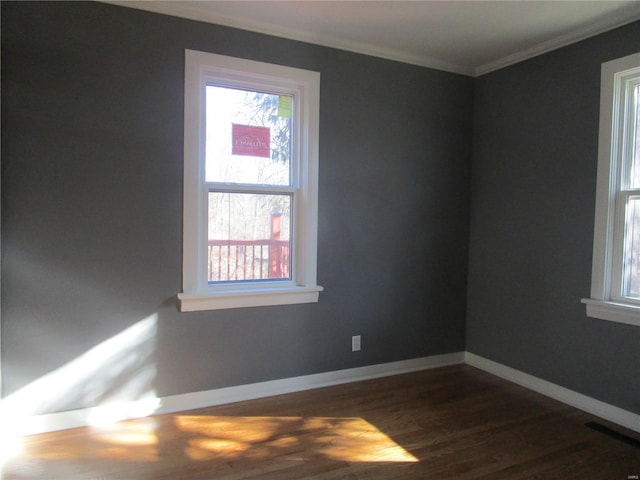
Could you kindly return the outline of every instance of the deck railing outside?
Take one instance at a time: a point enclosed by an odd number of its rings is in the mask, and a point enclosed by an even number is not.
[[[285,279],[290,278],[290,240],[280,240],[281,222],[281,213],[272,213],[271,218],[271,231],[269,239],[236,240],[230,239],[209,239],[208,244],[208,282],[215,282],[272,279]]]

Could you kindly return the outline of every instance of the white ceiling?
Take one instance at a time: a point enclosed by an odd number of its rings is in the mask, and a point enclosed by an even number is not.
[[[626,1],[345,1],[135,1],[110,1],[110,3],[274,35],[473,76],[477,76],[640,19],[640,0]]]

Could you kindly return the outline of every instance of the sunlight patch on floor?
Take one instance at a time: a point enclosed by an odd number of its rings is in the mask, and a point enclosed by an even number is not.
[[[25,444],[25,450],[17,456],[31,462],[39,460],[65,462],[79,460],[142,463],[162,462],[168,458],[184,456],[194,461],[211,462],[221,461],[258,462],[276,458],[286,461],[301,462],[322,458],[334,461],[359,463],[374,462],[418,462],[417,458],[373,425],[362,418],[320,417],[168,415],[120,422],[103,427],[89,427],[88,433],[68,436],[63,432],[53,432],[48,439]]]
[[[155,431],[155,423],[142,423],[137,421],[135,422],[123,422],[108,429],[101,429],[101,433],[96,436],[99,440],[108,443],[122,445],[138,446],[151,445],[157,445],[159,441]]]
[[[159,460],[158,449],[159,439],[157,433],[157,424],[153,418],[142,419],[122,422],[98,428],[94,437],[98,444],[96,448],[96,457],[106,458],[118,461],[141,462],[155,462]]]
[[[259,459],[292,454],[309,458],[320,455],[334,460],[358,462],[417,462],[416,458],[373,425],[361,418],[309,417],[231,417],[178,415],[174,417],[175,424],[180,431],[194,435],[186,452],[193,460],[210,460],[218,457]]]
[[[22,453],[23,449],[23,442],[22,438],[16,436],[5,434],[0,434],[0,479],[2,479],[2,472],[4,468],[5,463],[12,458]]]

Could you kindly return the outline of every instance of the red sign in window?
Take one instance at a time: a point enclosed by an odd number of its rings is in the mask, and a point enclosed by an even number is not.
[[[239,155],[270,158],[270,128],[264,127],[232,124],[232,155]]]

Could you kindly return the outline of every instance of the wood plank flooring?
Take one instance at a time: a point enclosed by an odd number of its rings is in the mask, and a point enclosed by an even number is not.
[[[637,440],[639,435],[473,368],[461,365],[215,407],[124,422],[107,427],[76,429],[25,437],[22,451],[4,465],[4,479],[39,479],[144,480],[148,479],[223,480],[256,479],[298,480],[305,479],[401,479],[517,480],[530,479],[630,480],[640,476],[640,449],[584,425],[595,420]]]

